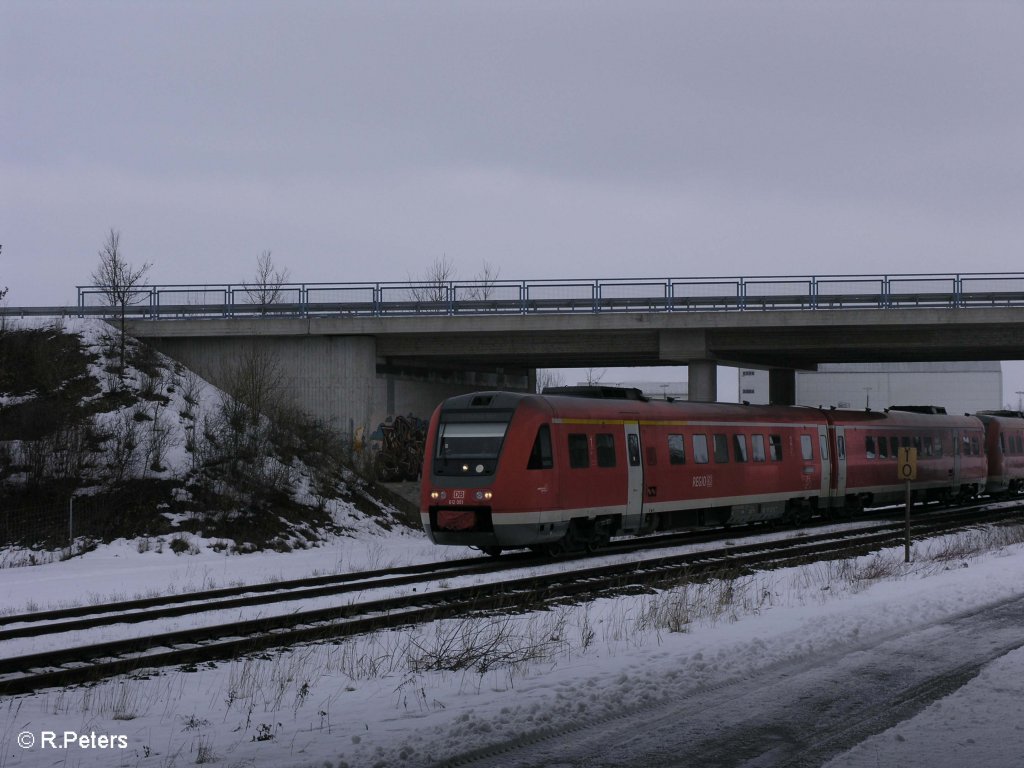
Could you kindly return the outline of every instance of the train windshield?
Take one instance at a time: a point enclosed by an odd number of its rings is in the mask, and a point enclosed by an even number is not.
[[[473,460],[496,459],[500,451],[508,422],[450,422],[440,424],[437,448],[437,458],[448,460]]]

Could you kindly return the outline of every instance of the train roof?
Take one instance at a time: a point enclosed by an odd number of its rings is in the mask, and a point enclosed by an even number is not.
[[[885,411],[825,409],[807,406],[788,406],[656,400],[646,399],[636,390],[606,387],[570,387],[548,389],[542,394],[491,391],[477,392],[450,398],[440,406],[444,412],[459,412],[466,415],[473,412],[500,411],[509,415],[521,405],[549,412],[552,416],[566,418],[644,419],[731,422],[741,421],[809,423],[871,424],[927,428],[939,425],[954,426],[979,425],[973,416],[946,415],[944,410],[932,406],[918,407],[902,407]]]
[[[1024,420],[1024,412],[1008,410],[989,410],[985,411],[981,411],[976,414],[981,420],[986,422],[991,421],[1019,427]]]

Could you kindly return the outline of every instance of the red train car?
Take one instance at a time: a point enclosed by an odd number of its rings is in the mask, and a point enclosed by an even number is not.
[[[475,546],[494,554],[511,547],[553,551],[598,547],[612,536],[689,526],[737,524],[776,519],[799,520],[823,511],[845,512],[901,495],[906,487],[898,480],[892,440],[920,447],[919,479],[913,483],[917,497],[947,497],[981,491],[986,481],[981,422],[974,418],[905,412],[869,413],[790,407],[645,401],[637,391],[608,388],[568,388],[543,395],[485,392],[452,398],[441,404],[432,416],[426,443],[421,504],[422,523],[434,543]],[[885,437],[884,456],[876,446]]]
[[[977,417],[945,415],[944,410],[930,407],[893,407],[884,412],[833,411],[832,416],[838,451],[847,454],[833,483],[835,495],[844,497],[846,508],[856,511],[863,507],[902,502],[905,498],[905,482],[898,478],[897,457],[900,448],[915,448],[917,457],[917,477],[911,486],[916,500],[952,501],[955,497],[967,498],[984,492],[988,475],[984,425]]]
[[[978,418],[985,424],[988,461],[987,491],[995,495],[1009,495],[1019,493],[1024,487],[1024,414],[1017,411],[987,411],[979,413]]]

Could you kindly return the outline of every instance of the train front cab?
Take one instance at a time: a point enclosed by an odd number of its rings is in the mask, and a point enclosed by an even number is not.
[[[535,546],[563,538],[568,526],[545,512],[558,497],[558,478],[554,468],[550,409],[540,397],[508,392],[485,392],[451,398],[440,405],[432,417],[425,445],[420,519],[429,537],[436,544],[475,547],[495,555],[503,549]]]

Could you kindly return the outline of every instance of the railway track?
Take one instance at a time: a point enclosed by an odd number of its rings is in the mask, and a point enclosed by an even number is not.
[[[86,645],[71,644],[60,649],[0,659],[0,694],[14,694],[46,687],[84,682],[145,668],[210,661],[306,642],[314,642],[461,615],[536,608],[549,603],[714,576],[861,554],[902,542],[903,528],[899,522],[887,522],[841,533],[819,533],[771,542],[737,544],[696,552],[677,553],[576,568],[567,572],[536,574],[461,587],[437,589],[437,579],[492,573],[539,561],[526,557],[495,561],[480,558],[407,567],[389,571],[307,579],[204,593],[198,606],[208,610],[237,607],[239,601],[298,600],[360,591],[416,585],[412,593],[331,606]],[[196,595],[177,595],[171,605],[139,605],[156,599],[74,609],[75,617],[57,611],[6,617],[0,623],[0,641],[35,634],[65,633],[88,626],[152,619],[197,612]],[[971,509],[937,513],[915,521],[914,536],[927,536],[971,525],[1021,519],[1021,509],[997,506],[986,513]],[[129,618],[118,614],[116,605],[132,614]]]

